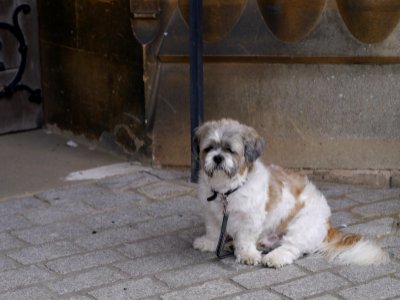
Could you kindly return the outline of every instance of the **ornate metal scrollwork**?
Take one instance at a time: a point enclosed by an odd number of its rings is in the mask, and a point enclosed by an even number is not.
[[[19,44],[18,50],[21,58],[17,73],[11,82],[3,87],[0,91],[0,100],[3,98],[11,98],[13,94],[17,91],[21,91],[23,90],[29,92],[29,101],[39,104],[42,102],[41,89],[33,89],[26,85],[20,83],[23,74],[25,70],[27,59],[28,47],[25,41],[23,33],[20,27],[18,19],[18,15],[22,12],[26,14],[30,13],[31,9],[29,5],[23,4],[16,8],[13,14],[12,20],[12,24],[0,22],[0,29],[8,31],[16,38]],[[5,70],[5,66],[3,62],[0,62],[0,72]],[[1,49],[1,42],[0,44],[0,51]]]

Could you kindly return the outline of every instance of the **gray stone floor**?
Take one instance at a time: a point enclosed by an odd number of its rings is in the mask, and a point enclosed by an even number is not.
[[[203,232],[203,225],[195,195],[196,186],[187,182],[188,174],[175,171],[142,168],[133,166],[132,173],[96,181],[76,183],[28,196],[4,199],[0,204],[0,299],[101,299],[255,299],[400,299],[400,235],[397,224],[400,210],[400,189],[375,190],[357,186],[346,186],[322,183],[318,185],[327,197],[334,212],[333,223],[344,230],[363,234],[375,239],[392,254],[392,262],[384,266],[376,267],[332,266],[321,257],[309,256],[279,270],[239,265],[231,258],[219,260],[212,254],[201,253],[190,248],[193,238]]]

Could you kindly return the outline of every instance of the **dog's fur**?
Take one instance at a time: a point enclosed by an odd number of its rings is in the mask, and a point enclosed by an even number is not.
[[[196,135],[199,145],[199,152],[201,165],[198,196],[204,207],[206,234],[194,240],[193,247],[202,251],[215,251],[220,233],[220,229],[223,213],[220,199],[222,194],[240,187],[228,196],[228,211],[230,215],[227,227],[227,233],[233,240],[234,250],[237,261],[247,264],[254,265],[261,263],[266,266],[278,268],[291,263],[304,254],[318,252],[326,254],[330,260],[340,264],[351,264],[365,265],[386,263],[389,259],[388,255],[372,242],[354,234],[345,234],[332,227],[330,222],[331,212],[325,198],[305,176],[286,171],[276,166],[265,166],[259,159],[265,143],[254,129],[229,119],[207,122],[197,130]],[[215,191],[220,196],[213,201],[206,201]],[[262,255],[261,248],[273,249],[268,254]]]

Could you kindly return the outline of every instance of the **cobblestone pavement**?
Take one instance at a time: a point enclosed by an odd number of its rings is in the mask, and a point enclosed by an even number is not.
[[[344,230],[359,233],[374,238],[391,253],[392,262],[384,266],[376,267],[332,266],[319,256],[309,256],[279,270],[239,265],[231,258],[218,261],[212,253],[206,254],[193,250],[190,245],[194,237],[203,233],[203,225],[195,195],[196,186],[187,182],[188,174],[175,171],[159,170],[135,166],[131,173],[92,182],[69,184],[64,187],[28,196],[0,201],[0,299],[80,299],[203,299],[311,299],[400,299],[400,235],[398,229],[398,214],[400,210],[400,189],[373,190],[364,187],[327,184],[318,185],[327,197],[334,212],[333,223]]]

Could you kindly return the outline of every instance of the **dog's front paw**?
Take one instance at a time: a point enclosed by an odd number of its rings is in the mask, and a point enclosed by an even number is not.
[[[193,248],[204,252],[212,252],[216,250],[217,244],[215,241],[206,236],[202,236],[195,239],[193,243]]]
[[[250,251],[246,252],[242,251],[238,253],[235,253],[236,257],[236,260],[240,263],[249,265],[253,265],[255,266],[260,264],[261,260],[261,252],[257,251]]]
[[[263,256],[262,260],[262,264],[265,266],[273,268],[280,268],[284,266],[292,263],[294,259],[293,255],[289,252],[279,248],[276,249]]]

